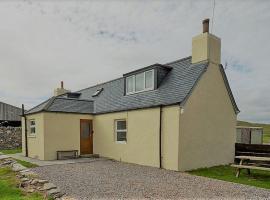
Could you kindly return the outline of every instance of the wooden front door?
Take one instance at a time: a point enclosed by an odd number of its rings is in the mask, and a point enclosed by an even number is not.
[[[92,154],[93,152],[93,131],[92,120],[85,119],[81,119],[80,122],[80,153],[83,154]]]

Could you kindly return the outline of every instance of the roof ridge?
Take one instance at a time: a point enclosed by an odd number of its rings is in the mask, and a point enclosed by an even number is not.
[[[167,65],[172,64],[177,62],[186,60],[191,58],[193,56],[187,56],[189,57],[182,58],[168,63],[163,64],[163,65]]]
[[[94,102],[94,100],[80,99],[71,98],[63,97],[57,97],[54,99],[58,99],[69,100],[82,101],[90,102]]]
[[[80,92],[84,90],[96,87],[100,85],[100,86],[117,80],[123,79],[123,77],[118,77],[120,78],[117,78],[107,81],[97,84],[96,84],[92,86],[87,87],[80,90],[75,91],[77,92]]]
[[[49,109],[49,108],[52,104],[56,98],[56,96],[54,96],[50,98],[48,102],[41,111],[44,110],[45,111]]]
[[[45,103],[50,100],[50,99],[51,98],[47,99],[44,101],[43,101],[39,104],[29,110],[26,111],[26,114],[39,106]]]
[[[123,77],[118,77],[120,78],[117,78],[107,81],[97,84],[96,84],[92,86],[87,87],[80,90],[75,91],[77,92],[80,92],[84,90],[96,87],[100,85],[102,85],[118,80],[123,79]],[[182,61],[188,59],[189,59],[192,57],[190,56],[176,60],[172,62],[166,63],[165,64],[155,63],[151,65],[148,66],[156,65],[156,64],[168,67],[169,67],[171,66],[166,66],[166,65],[175,63],[176,62]],[[141,68],[136,69],[139,70],[144,68],[146,67],[143,67]],[[124,73],[127,74],[131,72],[126,72],[128,73]],[[134,71],[136,71],[135,69]]]
[[[0,101],[0,103],[5,104],[9,106],[16,107],[14,108],[22,109],[22,108],[8,103],[6,103],[2,101]]]

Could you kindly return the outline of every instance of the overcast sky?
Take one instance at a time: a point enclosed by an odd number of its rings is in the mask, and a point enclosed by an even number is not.
[[[62,79],[65,83],[65,87],[74,91],[122,76],[123,73],[155,63],[164,63],[176,60],[191,55],[191,39],[202,31],[201,21],[205,18],[212,18],[213,0],[205,1],[155,1],[81,1],[77,0],[41,1],[15,1],[1,0],[0,5],[0,100],[12,104],[19,106],[23,103],[29,108],[52,96],[54,88],[58,87]],[[222,64],[228,63],[226,71],[234,95],[241,112],[238,116],[239,119],[258,122],[270,122],[270,67],[269,63],[270,51],[270,1],[228,1],[216,0],[212,32],[222,39]]]

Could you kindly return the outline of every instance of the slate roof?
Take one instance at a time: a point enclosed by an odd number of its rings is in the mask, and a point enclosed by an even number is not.
[[[154,90],[146,91],[134,94],[125,95],[125,83],[124,85],[125,78],[123,77],[110,81],[77,91],[75,92],[82,93],[78,99],[70,99],[63,95],[60,97],[54,97],[54,100],[48,100],[27,112],[27,114],[35,112],[39,112],[45,109],[46,111],[63,112],[75,112],[96,114],[144,108],[153,107],[163,105],[168,105],[179,104],[184,101],[189,95],[201,76],[206,70],[208,66],[208,62],[204,62],[193,64],[191,62],[191,57],[187,57],[170,63],[165,64],[170,70],[159,84],[158,88]],[[223,72],[223,77],[236,113],[239,111],[234,101],[224,70]],[[103,91],[97,96],[92,96],[99,88],[103,88]],[[86,101],[84,103],[75,101],[81,101],[82,100]]]
[[[56,112],[75,113],[89,114],[93,113],[93,109],[94,105],[93,101],[85,100],[80,100],[68,98],[58,97],[52,97],[44,102],[26,112],[25,114],[30,114],[39,112],[43,111],[52,112]]]

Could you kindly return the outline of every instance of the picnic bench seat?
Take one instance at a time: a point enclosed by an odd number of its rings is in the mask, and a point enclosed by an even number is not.
[[[237,156],[234,158],[239,159],[240,159],[240,163],[238,164],[233,164],[230,166],[237,168],[236,177],[238,178],[240,174],[240,170],[243,169],[247,169],[249,175],[250,173],[250,169],[262,170],[266,171],[270,171],[270,166],[269,164],[265,164],[265,162],[270,162],[270,157],[265,157],[247,156]],[[257,163],[251,163],[250,165],[250,161],[254,161]],[[246,162],[246,164],[243,163]]]

